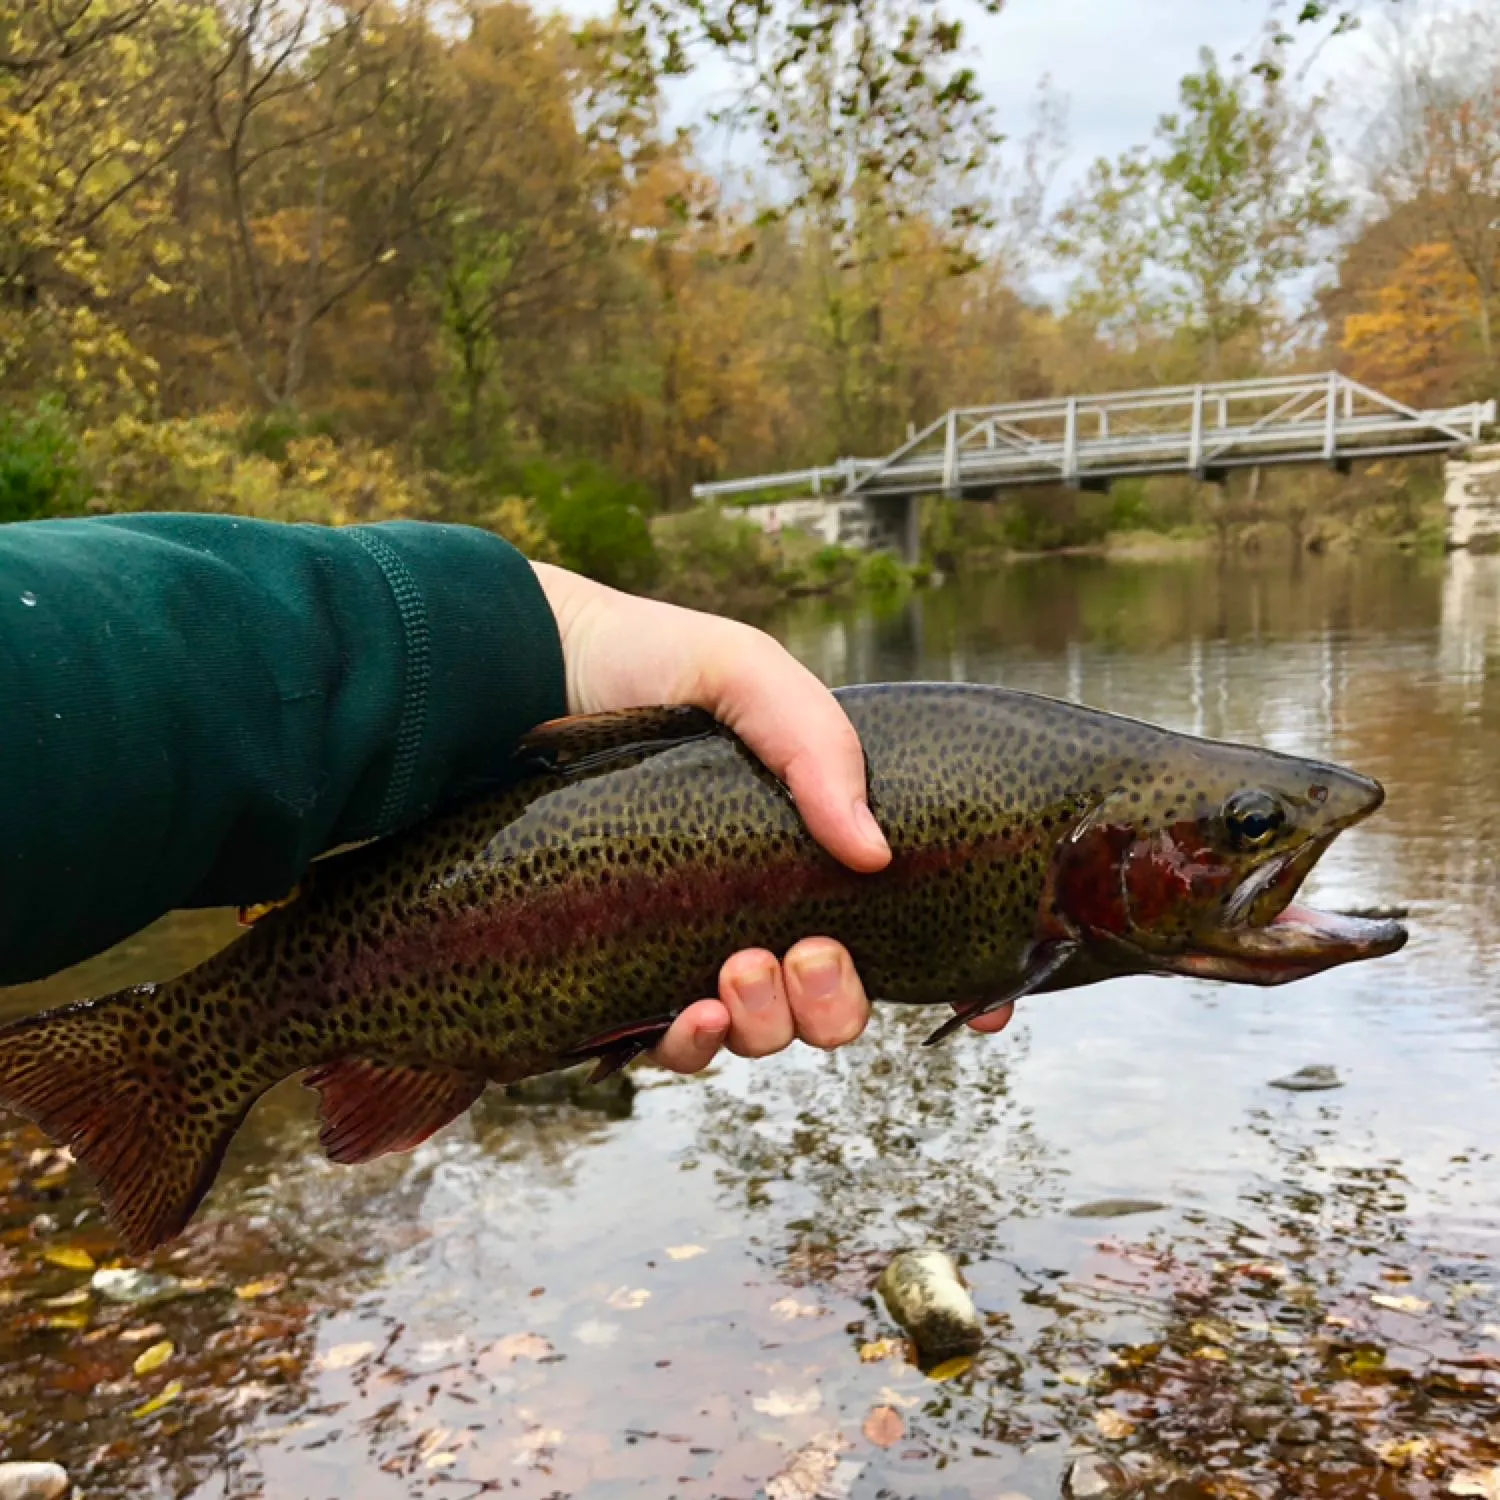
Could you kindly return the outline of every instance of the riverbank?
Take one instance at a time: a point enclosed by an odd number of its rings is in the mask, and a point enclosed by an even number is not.
[[[860,553],[790,527],[771,537],[735,509],[703,505],[664,513],[653,493],[596,464],[524,454],[482,470],[445,468],[415,455],[341,436],[314,425],[228,412],[156,421],[126,417],[83,429],[61,408],[45,406],[0,420],[0,520],[154,510],[209,512],[337,525],[399,519],[458,522],[493,529],[535,559],[557,562],[608,583],[698,608],[756,619],[786,600],[809,596],[897,598],[935,577],[974,573],[1042,556],[1084,556],[1142,560],[1285,550],[1338,551],[1374,544],[1441,550],[1444,518],[1439,488],[1425,470],[1392,469],[1343,478],[1314,473],[1275,476],[1241,494],[1174,479],[1120,482],[1106,496],[1060,491],[1019,493],[1003,502],[927,500],[921,518],[922,559],[914,568],[885,553]]]

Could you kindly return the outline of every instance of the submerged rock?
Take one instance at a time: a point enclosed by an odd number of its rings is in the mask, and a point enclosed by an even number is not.
[[[1066,1476],[1064,1491],[1070,1500],[1107,1500],[1129,1494],[1133,1486],[1130,1477],[1122,1466],[1116,1462],[1096,1454],[1085,1454],[1074,1461]]]
[[[70,1484],[67,1472],[58,1464],[47,1462],[0,1462],[0,1500],[55,1500],[67,1494]]]
[[[892,1318],[906,1331],[916,1345],[923,1364],[930,1365],[977,1352],[983,1343],[983,1329],[979,1314],[954,1262],[940,1250],[931,1248],[898,1254],[879,1279],[877,1288]]]
[[[579,1066],[529,1078],[504,1086],[504,1096],[512,1102],[527,1105],[553,1105],[570,1104],[577,1108],[596,1111],[618,1119],[631,1115],[637,1085],[626,1072],[617,1072],[597,1083],[591,1081],[596,1064],[588,1063]]]
[[[107,1268],[96,1271],[91,1278],[92,1288],[109,1301],[135,1306],[143,1306],[187,1295],[190,1289],[176,1278],[163,1274],[155,1274],[132,1268]]]
[[[1163,1210],[1167,1205],[1154,1200],[1121,1197],[1102,1199],[1080,1205],[1069,1210],[1069,1216],[1083,1218],[1116,1218]]]
[[[1331,1065],[1308,1065],[1285,1077],[1271,1081],[1270,1086],[1289,1091],[1317,1091],[1341,1088],[1344,1084]]]

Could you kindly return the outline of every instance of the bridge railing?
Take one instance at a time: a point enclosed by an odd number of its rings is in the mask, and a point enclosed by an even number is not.
[[[843,459],[833,466],[694,486],[697,497],[752,494],[799,486],[865,496],[933,493],[982,496],[1004,488],[1044,484],[1095,488],[1121,477],[1179,472],[1219,480],[1235,467],[1320,462],[1346,469],[1355,461],[1461,450],[1478,442],[1497,418],[1495,401],[1434,410],[1412,408],[1334,371],[1314,375],[1264,378],[952,409],[882,460]]]

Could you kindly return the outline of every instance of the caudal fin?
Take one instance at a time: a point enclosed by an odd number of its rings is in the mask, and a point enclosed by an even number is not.
[[[32,1120],[59,1145],[66,1145],[96,1183],[110,1219],[131,1253],[144,1253],[176,1235],[187,1223],[212,1184],[228,1145],[252,1104],[271,1080],[258,1081],[246,1070],[217,1067],[195,1037],[179,1037],[159,1023],[162,986],[145,987],[39,1014],[0,1029],[0,1106]]]

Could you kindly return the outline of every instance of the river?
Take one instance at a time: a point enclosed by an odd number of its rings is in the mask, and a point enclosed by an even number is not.
[[[65,1462],[91,1497],[458,1497],[725,1500],[1043,1500],[1074,1489],[1192,1497],[1500,1495],[1500,894],[1500,558],[1041,561],[854,610],[804,601],[776,620],[777,633],[829,682],[937,677],[1031,688],[1181,728],[1346,762],[1386,782],[1387,807],[1325,856],[1307,891],[1325,907],[1409,907],[1412,942],[1396,957],[1264,992],[1181,980],[1125,981],[1025,1002],[1007,1033],[920,1051],[930,1018],[882,1011],[861,1042],[829,1057],[799,1048],[760,1063],[728,1059],[694,1080],[637,1071],[637,1091],[608,1109],[494,1097],[410,1156],[345,1170],[318,1158],[308,1095],[289,1084],[257,1109],[198,1225],[152,1265],[172,1300],[129,1306],[99,1296],[80,1257],[110,1254],[89,1195],[30,1133],[12,1130],[0,1155],[0,1453]],[[871,1284],[893,1251],[931,1241],[959,1258],[989,1329],[972,1367],[935,1381],[904,1362]],[[0,1015],[182,968],[233,932],[220,914],[171,919],[63,981],[0,995]],[[1341,1088],[1291,1093],[1270,1084],[1310,1063],[1333,1067]]]

